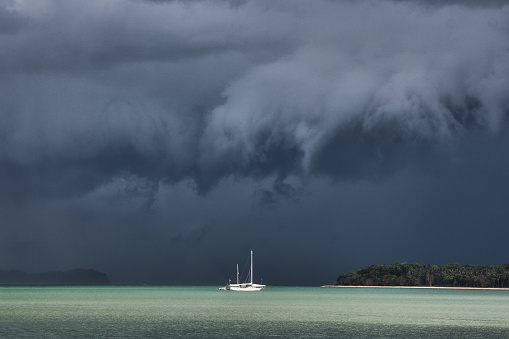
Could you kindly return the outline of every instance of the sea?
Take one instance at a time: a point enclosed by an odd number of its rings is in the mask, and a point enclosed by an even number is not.
[[[216,287],[0,287],[0,338],[242,338],[246,337],[263,338],[492,338],[509,338],[509,291],[497,290],[394,289],[388,288],[268,287],[260,292],[243,292],[221,291]]]

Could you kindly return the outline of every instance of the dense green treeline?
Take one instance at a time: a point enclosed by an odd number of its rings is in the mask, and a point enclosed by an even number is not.
[[[434,265],[423,265],[415,263],[397,263],[387,265],[382,265],[376,264],[354,271],[342,274],[336,280],[335,285],[382,286],[427,286],[450,287],[468,287],[505,288],[509,288],[509,265],[505,264],[501,266],[479,266],[469,265],[461,266],[457,263],[440,266]]]

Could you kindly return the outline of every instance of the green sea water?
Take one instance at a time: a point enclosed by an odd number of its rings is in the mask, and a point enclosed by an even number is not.
[[[0,287],[0,338],[173,338],[177,337],[210,338],[269,337],[346,338],[509,338],[509,291],[479,290],[393,289],[367,288],[269,287],[262,291],[249,293],[243,292],[220,291],[216,287]]]

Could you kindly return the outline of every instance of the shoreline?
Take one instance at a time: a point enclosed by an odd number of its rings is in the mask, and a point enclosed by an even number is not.
[[[464,290],[496,290],[509,291],[509,288],[501,288],[479,287],[452,287],[430,286],[373,286],[351,285],[323,285],[319,287],[328,288],[385,288],[408,289],[441,289]]]

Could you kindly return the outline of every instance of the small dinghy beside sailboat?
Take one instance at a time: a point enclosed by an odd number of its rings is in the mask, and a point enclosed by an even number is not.
[[[253,277],[254,273],[253,268],[253,252],[251,249],[251,262],[249,275],[250,281],[251,282],[239,283],[239,274],[238,263],[237,266],[237,283],[235,284],[228,283],[225,287],[218,288],[221,290],[234,291],[259,291],[263,289],[267,285],[253,283]]]

